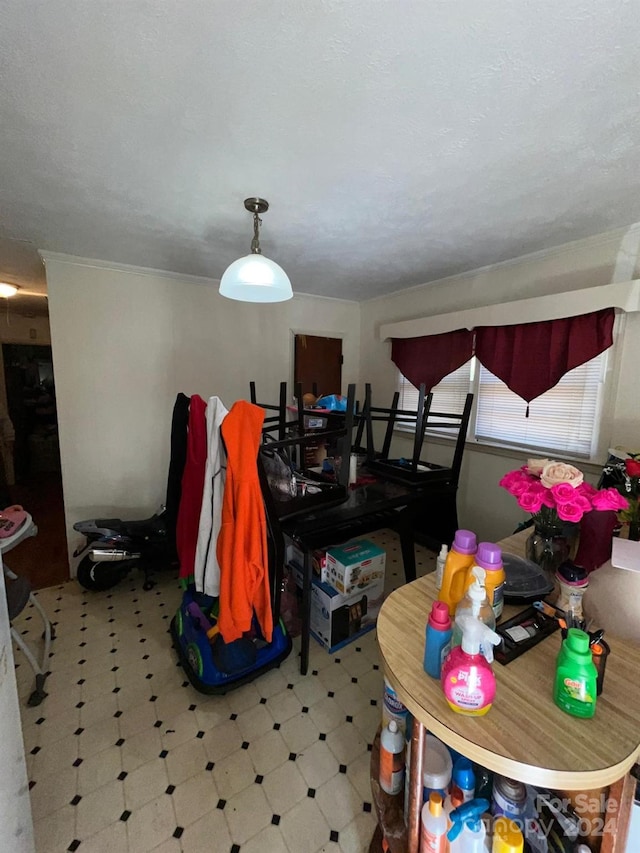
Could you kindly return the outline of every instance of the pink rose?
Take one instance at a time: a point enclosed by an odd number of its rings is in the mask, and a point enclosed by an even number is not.
[[[521,494],[518,498],[518,505],[524,510],[531,513],[535,513],[539,512],[543,505],[542,500],[544,490],[530,488]]]
[[[585,481],[577,488],[578,492],[582,494],[589,499],[592,499],[597,492],[596,488],[590,484]]]
[[[562,504],[558,504],[556,508],[558,515],[562,520],[572,522],[579,522],[584,514],[584,509],[576,502],[567,502]]]
[[[555,485],[566,482],[575,489],[583,483],[583,473],[578,469],[571,465],[565,463],[552,461],[547,464],[543,469],[540,480],[544,486],[551,489]]]
[[[499,485],[507,490],[511,495],[518,496],[524,492],[529,486],[531,478],[527,474],[520,470],[507,473],[499,482]]]
[[[573,486],[566,482],[562,482],[555,485],[551,488],[551,492],[557,504],[572,501],[576,495],[576,491]]]
[[[605,511],[609,510],[618,511],[623,510],[628,508],[628,501],[615,488],[611,487],[595,493],[591,500],[593,508],[600,511]]]
[[[543,487],[542,502],[543,505],[549,508],[556,508],[556,502],[550,489],[547,489]]]

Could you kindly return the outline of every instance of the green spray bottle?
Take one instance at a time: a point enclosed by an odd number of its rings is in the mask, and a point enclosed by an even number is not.
[[[562,645],[557,659],[553,698],[555,703],[565,712],[581,718],[592,718],[595,713],[597,689],[597,671],[592,659],[588,634],[579,629],[570,628]]]

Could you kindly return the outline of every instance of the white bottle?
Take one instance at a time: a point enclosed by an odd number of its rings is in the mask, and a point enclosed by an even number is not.
[[[442,544],[440,552],[436,559],[436,570],[435,574],[436,580],[436,588],[438,591],[441,589],[444,569],[448,553],[448,549],[446,544]]]
[[[485,624],[494,632],[496,625],[495,614],[486,592],[486,572],[482,567],[474,566],[471,573],[475,579],[456,608],[454,625],[451,644],[451,648],[461,645],[462,640],[461,617],[467,615],[473,616]]]
[[[404,759],[405,741],[403,732],[399,728],[397,722],[392,719],[386,727],[382,730],[380,740],[380,757],[379,780],[380,786],[387,794],[394,795],[400,793],[403,789],[405,764]]]
[[[429,797],[429,801],[423,805],[421,815],[420,853],[444,853],[447,849],[447,818],[443,810],[443,799],[440,794],[432,792]]]

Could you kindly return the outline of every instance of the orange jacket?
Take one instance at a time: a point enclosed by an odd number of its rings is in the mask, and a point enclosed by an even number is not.
[[[227,468],[222,510],[221,527],[217,543],[217,555],[220,568],[220,596],[219,627],[225,643],[241,638],[242,633],[250,630],[254,609],[265,639],[270,642],[272,638],[273,621],[271,608],[265,512],[257,468],[257,456],[264,417],[264,410],[245,401],[236,401],[221,425],[221,431],[227,454]]]

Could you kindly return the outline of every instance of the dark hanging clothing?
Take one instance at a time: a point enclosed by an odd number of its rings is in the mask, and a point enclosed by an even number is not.
[[[166,498],[166,522],[167,536],[171,557],[177,560],[176,537],[177,520],[181,495],[181,485],[187,454],[187,430],[189,414],[189,397],[180,392],[176,398],[173,409],[171,430],[170,453]]]

